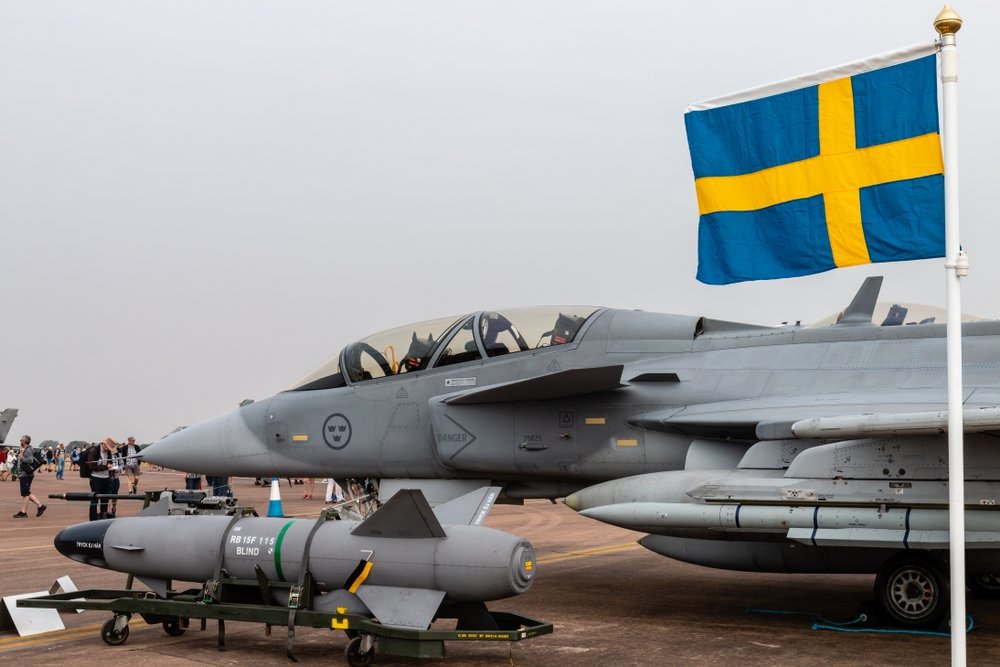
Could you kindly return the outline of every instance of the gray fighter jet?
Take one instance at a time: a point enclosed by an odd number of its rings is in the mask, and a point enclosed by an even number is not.
[[[0,444],[4,443],[12,425],[18,413],[18,409],[13,408],[9,408],[0,412]]]
[[[736,569],[790,572],[879,572],[879,600],[898,621],[931,624],[944,614],[948,596],[940,511],[947,506],[945,324],[924,320],[910,323],[904,308],[893,308],[880,325],[871,321],[882,279],[870,277],[833,325],[764,327],[691,316],[584,307],[527,309],[481,313],[400,328],[348,345],[339,356],[285,392],[167,436],[146,451],[146,459],[174,468],[216,474],[370,477],[380,480],[382,494],[420,486],[432,501],[443,501],[490,481],[503,485],[507,499],[563,497],[593,517],[652,533],[642,544],[660,553],[696,563]],[[969,436],[969,570],[985,592],[1000,590],[995,573],[1000,573],[999,455],[992,446],[1000,427],[1000,320],[964,324],[965,427]],[[770,509],[749,524],[743,521],[747,507]],[[834,517],[818,510],[830,507],[844,512]]]

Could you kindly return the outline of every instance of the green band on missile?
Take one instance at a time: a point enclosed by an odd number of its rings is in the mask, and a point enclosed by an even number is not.
[[[293,525],[294,521],[289,521],[282,527],[277,536],[274,551],[274,560],[277,579],[283,582],[285,581],[281,565],[281,546],[284,537],[289,528]]]

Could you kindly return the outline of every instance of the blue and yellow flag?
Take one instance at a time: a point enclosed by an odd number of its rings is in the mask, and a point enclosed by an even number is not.
[[[700,213],[698,281],[714,284],[801,276],[858,264],[943,257],[945,245],[943,166],[938,125],[936,59],[932,46],[922,46],[689,107],[685,117]]]

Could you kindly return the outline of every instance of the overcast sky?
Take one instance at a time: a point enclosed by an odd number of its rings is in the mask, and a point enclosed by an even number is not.
[[[863,266],[805,278],[715,287],[695,282],[697,212],[682,115],[686,104],[934,38],[939,0],[695,2],[418,2],[57,2],[0,0],[0,343],[0,406],[22,410],[11,434],[63,440],[134,436],[144,441],[282,389],[359,337],[409,322],[491,307],[545,304],[591,304],[704,315],[763,324],[817,319],[846,305],[864,276],[884,274],[883,299],[945,305],[943,260]],[[960,34],[961,230],[973,267],[963,286],[963,311],[995,318],[1000,271],[995,195],[1000,129],[996,80],[1000,3],[966,0],[955,6],[966,21]]]

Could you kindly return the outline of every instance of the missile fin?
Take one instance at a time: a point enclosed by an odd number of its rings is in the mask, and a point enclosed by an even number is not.
[[[398,492],[373,514],[350,533],[357,536],[402,538],[406,539],[425,538],[441,538],[446,537],[444,530],[422,493],[418,490],[403,489]]]
[[[447,525],[481,525],[491,510],[502,488],[494,485],[493,487],[483,487],[438,506],[433,511],[441,523]]]
[[[365,585],[358,590],[357,595],[383,625],[411,628],[428,628],[436,614],[446,593],[438,590],[384,586],[371,586]]]
[[[158,500],[143,509],[134,516],[167,516],[169,513],[170,499],[166,492]]]
[[[137,579],[162,598],[166,598],[170,587],[170,580],[148,577],[136,576]]]

